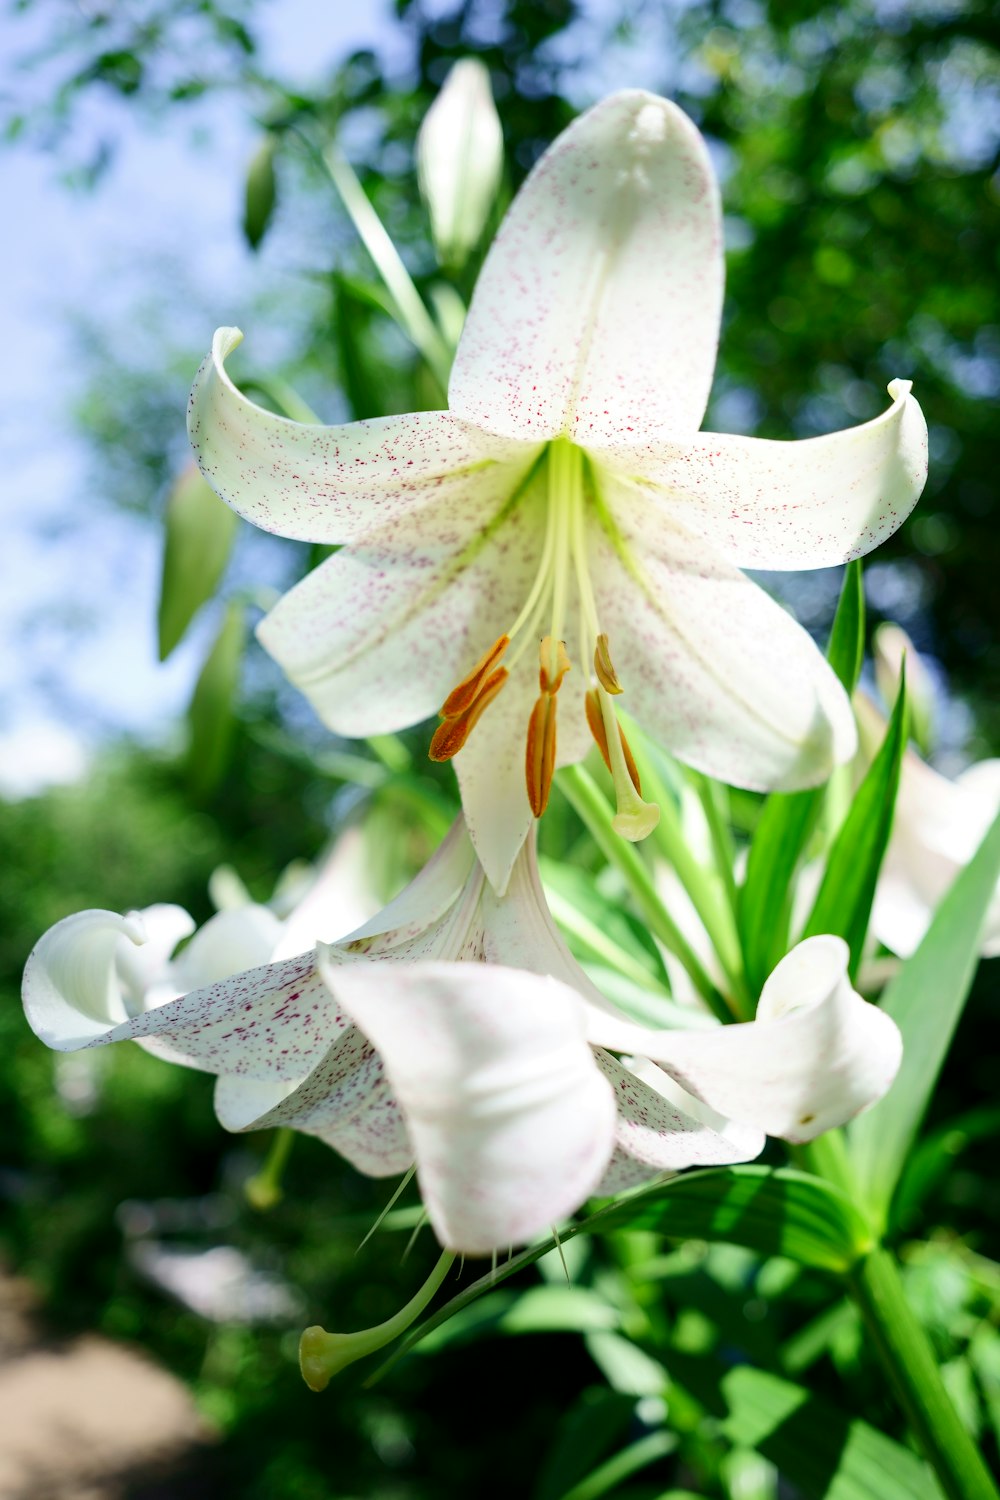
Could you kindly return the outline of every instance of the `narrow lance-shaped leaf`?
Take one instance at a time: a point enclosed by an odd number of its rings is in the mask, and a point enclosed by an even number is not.
[[[739,902],[739,923],[749,984],[753,993],[758,993],[766,978],[786,951],[793,875],[820,811],[824,791],[820,788],[789,794],[777,793],[767,798],[754,834]],[[864,646],[865,614],[861,561],[848,563],[826,655],[849,695],[854,691],[860,672]]]
[[[257,249],[269,225],[276,202],[276,181],[274,163],[278,140],[276,136],[269,132],[263,138],[250,162],[246,178],[243,227],[245,236],[252,249]]]
[[[228,604],[221,628],[209,653],[196,684],[188,712],[189,733],[188,774],[192,789],[197,796],[204,796],[218,785],[228,765],[235,726],[234,702],[246,637],[245,611],[241,603]]]
[[[904,1040],[903,1062],[894,1086],[872,1111],[854,1122],[849,1133],[850,1151],[862,1192],[872,1208],[883,1219],[930,1098],[964,1006],[977,966],[983,926],[1000,874],[1000,814],[972,859],[956,878],[940,906],[923,941],[887,988],[881,1006],[898,1024]]]
[[[850,973],[853,979],[859,967],[880,868],[890,836],[902,760],[907,744],[907,722],[905,678],[901,678],[898,697],[883,741],[862,782],[829,853],[821,885],[803,933],[803,938],[822,933],[838,935],[847,941],[851,951]]]
[[[223,503],[192,463],[177,480],[167,502],[165,517],[165,543],[158,613],[159,660],[165,660],[180,642],[198,609],[214,595],[229,558],[238,523],[237,515]]]

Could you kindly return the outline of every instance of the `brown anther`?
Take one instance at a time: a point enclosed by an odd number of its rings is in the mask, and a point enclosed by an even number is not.
[[[605,691],[613,695],[621,694],[623,690],[619,682],[611,659],[607,634],[602,633],[597,636],[593,662],[595,674]]]
[[[610,774],[612,772],[606,728],[597,690],[589,689],[585,696],[585,707],[588,726]],[[619,724],[618,731],[628,773],[637,793],[641,796],[641,786],[639,774],[625,734]]]
[[[552,697],[559,691],[563,678],[572,667],[563,641],[554,642],[552,636],[547,636],[542,639],[539,649],[540,670],[539,675],[539,684],[542,692]],[[553,672],[553,658],[555,662],[555,669]]]
[[[557,705],[554,695],[543,691],[534,705],[528,724],[525,767],[528,798],[534,817],[539,818],[544,813],[549,798],[555,767],[556,745],[556,717]]]
[[[429,749],[429,758],[435,761],[447,761],[461,750],[482,714],[497,695],[509,676],[508,668],[500,666],[479,687],[478,695],[461,713],[443,719],[434,734]]]
[[[505,633],[493,644],[472,669],[449,694],[440,711],[441,718],[454,719],[462,715],[476,702],[492,672],[504,654],[509,644],[509,637]]]

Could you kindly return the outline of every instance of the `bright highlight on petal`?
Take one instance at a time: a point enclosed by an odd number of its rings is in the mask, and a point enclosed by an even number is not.
[[[722,296],[723,266],[718,192],[705,144],[690,120],[674,104],[641,90],[614,93],[574,122],[543,155],[511,206],[479,277],[452,372],[448,400],[454,414],[500,436],[536,440],[565,435],[582,444],[600,446],[639,440],[649,431],[694,432],[700,424],[712,381]]]
[[[447,1248],[477,1254],[503,1244],[522,1243],[572,1211],[597,1187],[612,1154],[615,1123],[614,1094],[596,1069],[585,1036],[583,1003],[573,990],[555,980],[501,968],[416,964],[395,969],[390,983],[378,965],[327,968],[320,957],[321,968],[334,995],[383,1055],[390,1080],[404,1110],[414,1147],[423,1199],[438,1238]]]

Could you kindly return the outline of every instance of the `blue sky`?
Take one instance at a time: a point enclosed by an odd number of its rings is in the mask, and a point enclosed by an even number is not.
[[[248,253],[240,229],[242,182],[256,134],[252,121],[220,99],[168,117],[168,130],[150,127],[113,98],[95,96],[87,100],[83,128],[114,133],[119,143],[114,162],[95,192],[71,191],[60,180],[54,158],[26,144],[0,155],[3,201],[16,206],[0,239],[0,277],[6,293],[0,304],[0,398],[5,419],[0,433],[4,535],[0,629],[7,648],[0,655],[0,791],[22,792],[46,776],[69,775],[82,765],[81,749],[113,725],[146,735],[160,733],[185,704],[205,641],[198,633],[163,667],[156,663],[154,620],[161,542],[156,528],[107,508],[93,492],[93,460],[74,428],[71,409],[80,389],[75,369],[72,313],[81,306],[105,320],[115,339],[124,335],[152,263],[181,261],[205,305],[218,307],[222,323],[227,309],[250,300],[275,272],[267,258]],[[387,19],[382,0],[346,4],[307,0],[280,0],[259,8],[259,30],[268,67],[289,81],[306,83],[354,47],[373,44],[403,62],[403,39]],[[17,18],[0,14],[0,56],[22,57],[47,31],[36,12]]]

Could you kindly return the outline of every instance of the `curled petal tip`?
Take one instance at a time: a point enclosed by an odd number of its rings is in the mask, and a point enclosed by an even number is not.
[[[237,327],[228,327],[224,326],[217,329],[213,339],[213,356],[218,361],[224,361],[239,345],[243,340],[243,331]]]
[[[887,390],[889,395],[895,403],[903,400],[911,394],[912,390],[912,381],[905,379],[897,379],[892,380],[888,385]]]

